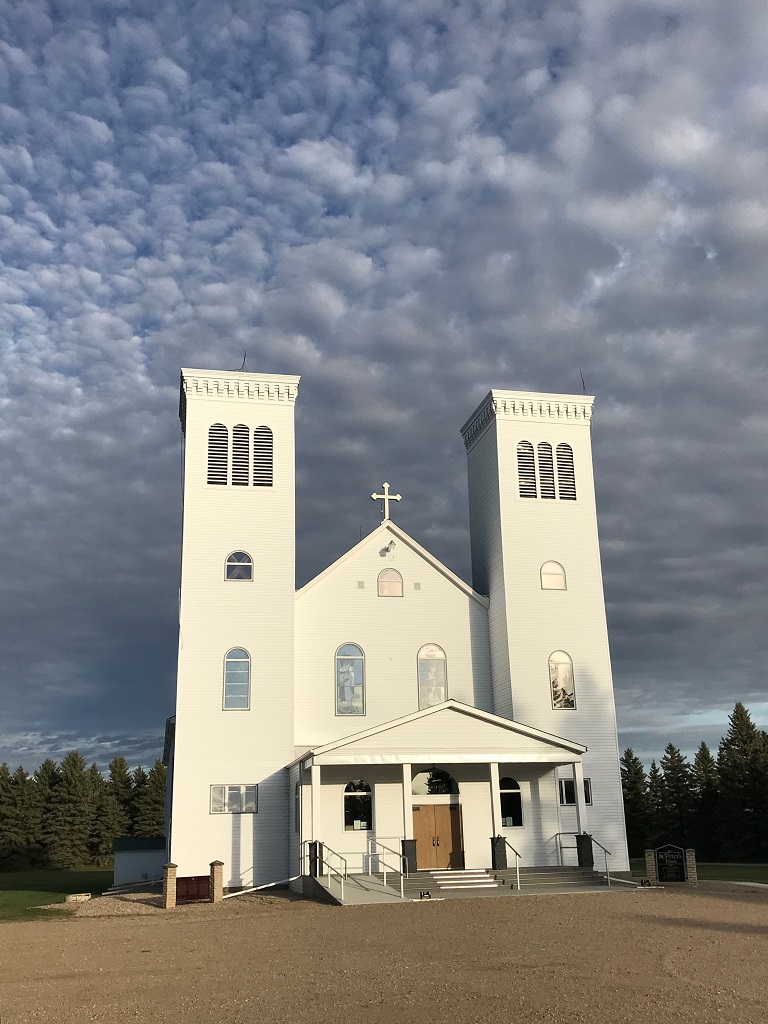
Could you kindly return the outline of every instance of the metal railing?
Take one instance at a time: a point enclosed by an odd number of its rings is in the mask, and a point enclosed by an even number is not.
[[[505,846],[509,848],[515,855],[516,859],[515,863],[516,877],[516,888],[519,893],[520,889],[520,870],[519,870],[521,855],[511,844],[505,836],[498,835],[496,839],[503,839]]]
[[[303,876],[296,875],[288,878],[262,884],[258,886],[254,886],[228,893],[223,894],[222,899],[224,900],[245,895],[275,886],[279,886],[288,885],[292,882],[297,880]]]
[[[562,854],[563,850],[577,850],[577,846],[563,846],[562,841],[562,836],[576,836],[580,834],[575,832],[559,832],[554,834],[553,838],[556,842],[558,857],[558,864],[561,868],[563,865],[563,859]]]
[[[301,844],[301,875],[311,875],[310,864],[310,849],[313,844],[318,847],[318,854],[327,869],[318,873],[318,878],[322,878],[322,874],[327,874],[328,878],[327,886],[330,892],[331,884],[331,877],[338,877],[340,887],[342,904],[344,897],[344,885],[347,875],[347,860],[320,841],[304,840]],[[329,862],[328,855],[334,857],[339,861],[340,867],[335,869]]]
[[[324,844],[319,844],[322,848],[322,855],[324,864],[328,878],[328,887],[329,893],[331,888],[331,879],[332,875],[338,878],[340,885],[340,894],[342,904],[344,900],[344,885],[347,874],[347,860],[341,855],[334,851]],[[341,866],[338,868],[332,866],[329,861],[329,855],[336,858]]]
[[[368,845],[367,855],[368,863],[368,874],[371,878],[373,874],[372,866],[373,858],[376,857],[383,872],[383,884],[386,888],[387,882],[387,870],[391,871],[400,875],[400,898],[404,900],[404,878],[408,876],[408,864],[407,857],[382,843],[374,838],[368,838]],[[382,858],[381,854],[375,851],[373,847],[378,847],[383,850],[399,859],[400,863],[400,869],[395,868],[390,865]]]
[[[611,886],[611,881],[608,863],[608,858],[613,855],[607,848],[590,834],[585,832],[581,833],[575,832],[558,832],[552,837],[557,841],[558,857],[559,866],[563,866],[562,853],[563,849],[570,850],[577,850],[578,846],[562,846],[562,836],[570,836],[577,837],[581,835],[589,836],[592,843],[596,845],[604,852],[606,880],[609,887]]]
[[[611,887],[611,881],[608,863],[608,858],[612,856],[611,851],[604,847],[602,843],[601,843],[593,837],[591,837],[593,843],[597,845],[604,852],[605,858],[605,864],[606,878],[608,887]]]

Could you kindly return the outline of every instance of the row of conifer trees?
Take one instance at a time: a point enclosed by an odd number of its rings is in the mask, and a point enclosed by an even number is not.
[[[631,748],[626,749],[620,761],[630,857],[640,857],[644,850],[668,843],[696,849],[698,859],[704,861],[768,862],[768,733],[757,728],[743,704],[737,703],[731,716],[727,733],[721,740],[716,758],[705,743],[701,743],[691,764],[673,744],[668,745],[659,763],[652,761],[648,774]]]
[[[699,860],[768,861],[768,733],[756,728],[746,708],[737,702],[715,758],[703,741],[692,763],[671,743],[658,763],[653,761],[648,773],[630,747],[620,759],[630,857],[640,857],[644,850],[666,843],[695,848]],[[161,836],[164,829],[165,766],[158,760],[148,773],[141,766],[131,771],[123,756],[112,759],[106,779],[94,763],[88,768],[81,754],[72,751],[59,764],[47,758],[31,776],[20,767],[12,774],[6,763],[0,764],[0,870],[108,864],[112,856],[112,839],[122,835]]]
[[[30,776],[21,766],[12,773],[6,763],[0,764],[0,870],[17,870],[52,867],[63,868],[110,863],[112,855],[112,840],[117,836],[162,836],[164,829],[165,766],[158,760],[147,773],[141,766],[131,771],[124,757],[115,757],[109,764],[108,777],[104,777],[94,763],[89,768],[80,753],[71,752],[59,763],[47,758]]]

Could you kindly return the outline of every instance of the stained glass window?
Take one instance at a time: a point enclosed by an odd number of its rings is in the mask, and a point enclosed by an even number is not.
[[[365,715],[365,676],[364,655],[360,647],[354,644],[348,643],[341,646],[336,653],[336,715]]]

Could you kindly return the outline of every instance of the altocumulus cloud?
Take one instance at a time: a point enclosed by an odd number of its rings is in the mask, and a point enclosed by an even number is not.
[[[236,369],[247,349],[249,368],[305,375],[298,408],[298,583],[306,581],[377,522],[370,492],[386,478],[404,495],[397,520],[465,578],[469,577],[464,457],[457,428],[489,386],[579,392],[579,366],[597,400],[594,435],[606,586],[621,728],[646,758],[672,739],[689,749],[701,738],[715,741],[736,698],[765,714],[766,454],[765,283],[768,230],[768,28],[761,3],[610,0],[529,4],[440,2],[169,3],[29,0],[0,7],[0,275],[2,544],[0,757],[32,766],[73,746],[103,763],[115,752],[146,763],[159,753],[162,719],[172,710],[180,503],[176,389],[179,364]]]

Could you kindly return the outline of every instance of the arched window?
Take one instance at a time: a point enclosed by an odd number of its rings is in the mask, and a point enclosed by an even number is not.
[[[344,831],[372,830],[373,826],[373,799],[370,785],[365,780],[352,780],[345,786],[344,795]]]
[[[225,659],[224,680],[224,695],[223,706],[225,710],[247,710],[249,706],[250,676],[250,656],[246,650],[239,648],[234,648],[227,652]]]
[[[253,485],[271,487],[273,483],[273,432],[268,426],[258,426],[254,431],[253,470]]]
[[[555,488],[554,471],[552,447],[550,443],[543,442],[538,444],[538,462],[540,489],[541,498],[546,499],[555,499]]]
[[[459,795],[459,789],[455,780],[447,771],[433,767],[428,770],[417,773],[412,779],[412,795],[418,796],[435,795]]]
[[[557,446],[557,469],[559,498],[563,500],[576,500],[575,476],[573,452],[570,445],[562,443]]]
[[[522,802],[520,787],[516,780],[510,777],[505,777],[500,779],[501,814],[503,827],[519,827],[523,825]]]
[[[401,574],[395,569],[388,568],[381,571],[378,577],[378,596],[383,597],[403,597],[403,580]]]
[[[555,561],[547,561],[540,567],[541,589],[566,590],[566,576],[565,571],[562,565]]]
[[[228,468],[228,430],[223,424],[217,423],[209,427],[208,436],[207,484],[227,485]]]
[[[569,655],[563,651],[555,651],[549,657],[549,671],[553,709],[576,709],[573,664]]]
[[[537,498],[534,450],[532,443],[525,441],[519,441],[517,448],[517,459],[520,497]]]
[[[429,707],[447,700],[447,685],[446,658],[444,650],[439,646],[432,644],[427,644],[420,649],[417,656],[419,709]]]
[[[362,649],[354,644],[348,643],[343,645],[337,650],[335,659],[336,671],[336,715],[365,715],[365,679],[364,656]]]
[[[247,552],[241,551],[234,551],[227,557],[225,569],[225,576],[226,580],[251,580],[253,577],[253,562],[251,557]]]
[[[232,436],[232,468],[231,481],[233,485],[248,486],[249,480],[249,453],[250,431],[246,425],[240,424],[233,427]]]

